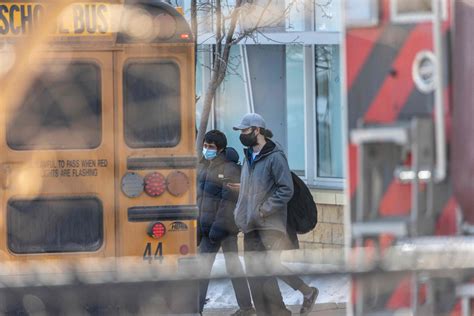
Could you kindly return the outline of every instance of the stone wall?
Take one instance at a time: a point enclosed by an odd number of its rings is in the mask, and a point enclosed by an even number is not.
[[[343,259],[344,235],[344,196],[342,192],[336,191],[321,191],[312,190],[313,196],[317,204],[318,214],[318,223],[313,231],[303,235],[298,235],[300,244],[300,251],[285,253],[283,259],[288,260],[306,261],[326,263],[336,263]]]

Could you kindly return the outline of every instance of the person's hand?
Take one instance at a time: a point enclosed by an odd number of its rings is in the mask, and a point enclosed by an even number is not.
[[[240,183],[227,183],[227,187],[234,191],[239,191],[240,189]]]

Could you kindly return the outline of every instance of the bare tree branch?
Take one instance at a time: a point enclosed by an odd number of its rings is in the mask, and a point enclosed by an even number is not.
[[[243,0],[237,0],[234,9],[230,12],[231,18],[229,28],[226,33],[224,47],[222,54],[219,54],[220,59],[215,55],[214,65],[210,82],[205,95],[202,113],[196,141],[196,146],[198,150],[198,155],[200,155],[205,134],[209,120],[209,115],[212,107],[212,103],[217,90],[217,89],[224,79],[227,68],[227,62],[229,59],[231,45],[238,19],[239,13]],[[222,40],[223,34],[220,34],[221,30],[220,26],[222,15],[221,0],[216,0],[217,8],[216,13],[219,12],[216,23],[216,30],[217,34],[216,39],[216,47],[222,48]],[[215,51],[220,52],[220,49]]]

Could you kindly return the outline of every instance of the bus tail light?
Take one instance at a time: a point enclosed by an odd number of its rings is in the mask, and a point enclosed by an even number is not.
[[[139,175],[133,172],[129,172],[124,175],[122,179],[121,188],[122,186],[122,191],[127,197],[132,198],[137,197],[143,192],[144,186],[144,179]]]
[[[166,180],[164,176],[160,173],[158,172],[154,172],[147,175],[144,180],[145,190],[145,191],[148,195],[152,197],[156,197],[161,195],[165,192],[166,188]]]
[[[148,235],[153,238],[156,239],[162,238],[166,233],[166,228],[164,224],[160,222],[154,222],[152,223],[151,223],[148,229]]]
[[[180,171],[174,171],[169,174],[167,178],[167,186],[168,192],[174,196],[180,196],[182,195],[189,190],[190,184],[190,182],[188,176],[184,173]]]
[[[186,245],[182,245],[180,248],[180,254],[183,255],[187,255],[189,252],[189,247]]]

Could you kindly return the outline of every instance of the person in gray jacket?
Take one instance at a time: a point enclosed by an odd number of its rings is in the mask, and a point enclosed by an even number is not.
[[[245,147],[244,152],[245,156],[241,174],[239,196],[234,215],[236,224],[244,234],[244,255],[247,271],[250,275],[249,283],[254,304],[258,315],[291,315],[283,301],[276,277],[271,270],[263,271],[277,265],[274,260],[280,260],[280,251],[286,238],[287,204],[293,194],[293,182],[286,157],[281,148],[265,136],[266,128],[264,119],[256,113],[251,113],[244,116],[241,123],[233,129],[241,131],[240,140]]]

